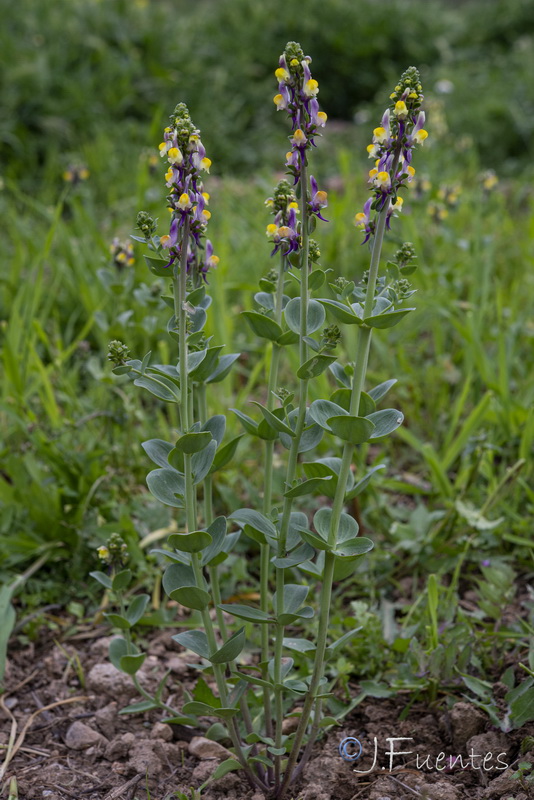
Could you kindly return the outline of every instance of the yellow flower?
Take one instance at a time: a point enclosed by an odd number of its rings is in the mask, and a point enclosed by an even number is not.
[[[183,193],[180,197],[177,205],[183,210],[187,210],[191,208],[191,202],[188,194],[187,193]]]
[[[403,120],[408,116],[408,109],[404,101],[401,100],[396,102],[394,110],[394,114],[398,119]]]
[[[208,192],[202,192],[202,197],[204,198],[206,206],[207,205],[209,204],[210,196]]]
[[[413,166],[409,165],[406,170],[408,174],[410,179],[414,177],[416,172],[415,168]]]
[[[97,551],[98,555],[101,560],[107,560],[108,557],[109,559],[109,550],[106,546],[102,545],[103,546],[98,547]]]
[[[297,147],[303,145],[308,141],[303,131],[300,128],[295,131],[291,140]]]
[[[276,79],[280,82],[282,81],[286,82],[290,80],[290,75],[288,71],[284,68],[282,67],[278,67],[280,68],[276,69],[275,74]]]
[[[299,211],[299,207],[297,202],[293,201],[288,204],[288,210],[293,209],[294,209],[298,212]]]
[[[425,129],[421,129],[415,133],[414,138],[415,142],[422,145],[427,138],[428,137],[428,133]]]
[[[387,138],[387,133],[385,127],[378,127],[373,130],[373,143],[381,144],[385,142]]]
[[[167,149],[168,146],[166,142],[161,142],[158,147],[160,154],[161,157],[164,157],[166,155]]]
[[[389,189],[391,185],[391,179],[389,173],[386,171],[381,171],[376,175],[375,180],[375,185],[379,188],[385,189]]]
[[[396,202],[391,204],[391,208],[396,211],[401,212],[402,210],[403,204],[404,202],[402,197],[398,196]]]
[[[354,222],[355,226],[363,228],[366,224],[366,218],[367,220],[365,213],[361,212],[360,212],[355,215]]]
[[[172,169],[169,169],[165,174],[165,178],[166,182],[170,182],[173,178],[173,174],[174,174]]]
[[[168,235],[164,235],[160,237],[160,243],[162,247],[168,247],[170,243],[170,236]]]
[[[286,108],[287,106],[286,101],[283,96],[282,94],[278,94],[274,96],[273,101],[277,107],[277,110],[282,110]]]
[[[205,157],[200,161],[200,168],[205,171],[209,173],[209,172],[212,162],[209,158]]]
[[[303,87],[304,94],[308,97],[314,97],[318,94],[319,88],[318,82],[314,78],[307,81]]]
[[[289,227],[285,226],[282,226],[278,228],[278,235],[283,238],[284,237],[288,237],[291,235],[292,231]]]
[[[378,173],[378,169],[375,167],[369,171],[369,178],[374,178]]]
[[[380,149],[376,143],[372,143],[367,146],[368,157],[371,158],[376,158],[376,157],[379,153],[379,149]]]
[[[179,148],[174,147],[169,149],[167,154],[169,163],[176,164],[180,165],[183,160],[183,156]]]

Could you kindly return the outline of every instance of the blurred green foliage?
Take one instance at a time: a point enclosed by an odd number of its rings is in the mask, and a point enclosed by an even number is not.
[[[147,127],[154,119],[158,127],[179,98],[194,108],[218,172],[229,168],[243,172],[262,163],[280,148],[272,133],[280,130],[269,102],[275,91],[274,72],[276,60],[288,39],[300,39],[312,57],[324,108],[332,119],[349,120],[388,88],[409,64],[418,64],[427,90],[436,83],[451,93],[450,111],[452,127],[474,137],[483,159],[496,166],[509,159],[527,159],[532,156],[533,102],[531,79],[534,63],[532,4],[526,0],[495,0],[488,15],[485,0],[451,3],[440,0],[388,0],[379,4],[371,0],[308,0],[305,4],[291,0],[273,0],[268,5],[249,0],[151,0],[76,0],[59,0],[52,4],[36,4],[31,0],[21,0],[6,12],[0,36],[3,64],[1,70],[0,154],[6,164],[6,174],[29,184],[52,152],[66,163],[105,131],[116,148],[128,148],[130,160],[146,138]]]

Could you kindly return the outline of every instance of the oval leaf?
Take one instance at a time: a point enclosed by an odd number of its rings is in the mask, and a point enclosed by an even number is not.
[[[318,301],[312,299],[308,301],[306,334],[308,335],[318,330],[324,323],[326,314],[324,308]],[[298,297],[289,301],[284,312],[286,322],[289,328],[295,333],[300,334],[301,299]]]
[[[327,422],[333,433],[342,439],[354,445],[358,445],[367,441],[371,436],[375,427],[373,422],[369,418],[354,416],[340,415],[328,419]]]

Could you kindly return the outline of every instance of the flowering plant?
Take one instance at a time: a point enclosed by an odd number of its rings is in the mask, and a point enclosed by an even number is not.
[[[214,779],[233,769],[242,769],[252,787],[281,799],[304,768],[320,730],[334,723],[324,662],[359,632],[355,630],[328,644],[327,635],[333,582],[351,574],[357,562],[374,546],[370,539],[360,536],[357,521],[344,510],[345,504],[363,491],[380,465],[355,477],[351,469],[355,448],[391,434],[404,420],[397,409],[375,409],[395,380],[364,390],[372,333],[397,325],[412,309],[402,305],[413,293],[406,277],[415,270],[413,246],[405,242],[382,276],[379,269],[384,234],[403,207],[399,192],[413,178],[412,149],[427,138],[418,71],[411,67],[401,77],[367,152],[376,161],[369,175],[371,196],[354,220],[371,249],[370,268],[359,283],[339,277],[329,282],[330,271],[319,267],[320,247],[309,237],[328,206],[328,197],[309,170],[309,156],[327,119],[317,100],[319,87],[310,70],[311,60],[293,41],[287,45],[275,74],[279,85],[274,104],[289,117],[291,128],[286,164],[291,182],[282,180],[266,203],[274,218],[265,231],[279,266],[261,279],[255,309],[242,313],[254,333],[271,344],[265,405],[255,401],[257,418],[232,408],[247,434],[263,442],[264,478],[262,509],[236,508],[226,517],[213,515],[212,482],[235,453],[240,436],[224,443],[226,420],[224,415],[208,416],[207,386],[225,378],[239,354],[226,354],[203,333],[210,303],[206,279],[219,262],[206,235],[210,214],[201,176],[211,165],[185,105],[177,105],[159,149],[168,166],[165,176],[171,218],[168,233],[157,235],[157,223],[145,212],[138,215],[139,240],[152,251],[145,259],[152,273],[171,280],[172,293],[164,298],[174,310],[167,329],[178,345],[178,364],[152,364],[150,352],[142,360],[130,359],[127,346],[113,341],[109,355],[117,375],[127,374],[139,386],[179,410],[179,432],[169,441],[151,439],[142,446],[156,467],[147,476],[148,489],[158,500],[179,510],[180,532],[169,536],[168,549],[155,550],[166,562],[162,583],[168,596],[190,610],[201,626],[175,635],[174,639],[201,659],[204,675],[213,677],[213,689],[202,678],[179,712],[162,701],[165,679],[152,697],[134,677],[145,659],[130,636],[148,604],[148,595],[137,595],[126,609],[122,597],[131,577],[120,542],[114,541],[100,553],[111,569],[93,575],[119,598],[120,614],[108,613],[108,620],[124,634],[111,642],[110,658],[118,668],[132,675],[143,701],[127,709],[134,712],[163,707],[170,722],[202,730],[205,716],[223,720],[234,752],[214,773]],[[260,589],[258,606],[222,601],[218,574],[242,533],[260,546]],[[280,362],[285,349],[298,345],[299,363],[294,387],[278,388]],[[343,364],[334,353],[346,325],[358,329],[358,345],[352,364]],[[341,440],[342,456],[299,461],[300,455],[314,450],[325,434]],[[308,402],[309,383],[328,369],[338,385],[329,397]],[[287,452],[283,498],[273,492],[274,455],[279,443]],[[295,507],[303,495],[330,496],[333,505],[319,507],[311,521]],[[257,657],[251,664],[240,657],[258,628]],[[312,640],[300,637],[301,628],[318,613],[318,626]],[[317,585],[318,603],[308,604],[310,578]],[[283,721],[294,705],[296,723],[290,731]],[[328,282],[334,297],[311,297]],[[299,655],[302,664],[297,673],[291,653]],[[327,313],[335,320],[325,325]]]

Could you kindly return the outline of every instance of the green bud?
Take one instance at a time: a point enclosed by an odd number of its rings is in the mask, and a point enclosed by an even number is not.
[[[128,360],[130,355],[130,351],[127,345],[118,340],[114,340],[109,343],[107,358],[116,366],[121,366],[125,364],[126,360]]]

